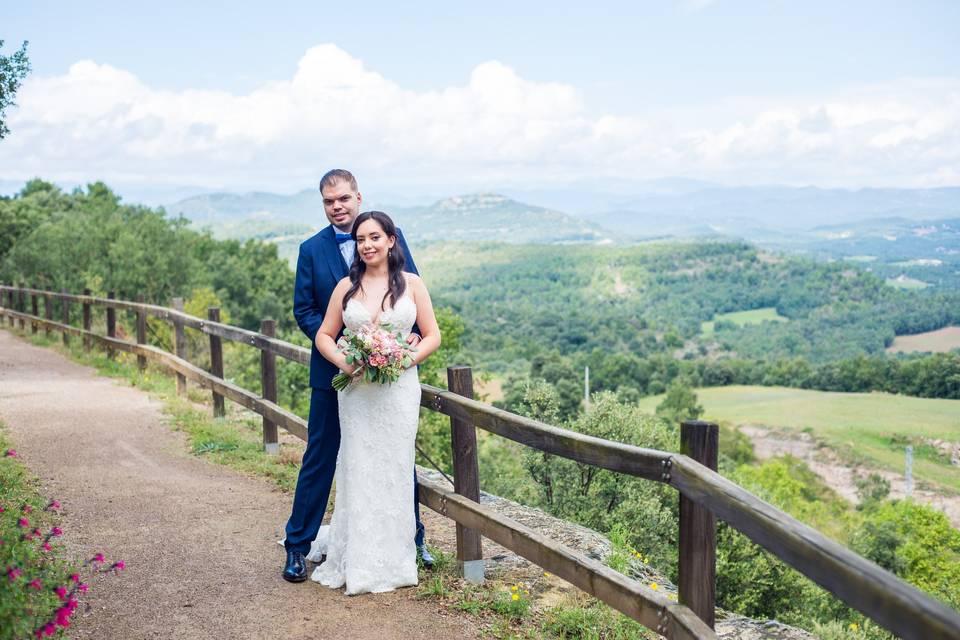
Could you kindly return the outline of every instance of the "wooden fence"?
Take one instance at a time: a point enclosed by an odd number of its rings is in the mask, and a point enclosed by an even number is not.
[[[420,502],[457,522],[457,558],[467,573],[481,561],[480,536],[485,536],[564,579],[667,638],[714,638],[716,516],[885,628],[903,638],[921,640],[960,639],[960,614],[716,473],[718,444],[717,425],[695,421],[681,423],[681,453],[658,451],[595,438],[516,415],[473,400],[470,368],[454,367],[448,370],[449,391],[423,384],[421,405],[451,417],[455,490],[420,479]],[[679,602],[673,602],[657,592],[480,504],[476,442],[477,427],[533,448],[586,464],[670,485],[680,492],[679,551]],[[272,321],[264,321],[259,333],[219,323],[219,310],[211,308],[207,320],[191,316],[179,309],[106,298],[0,285],[0,317],[22,329],[60,331],[66,344],[71,336],[79,336],[88,350],[95,341],[112,353],[122,350],[136,355],[142,368],[149,359],[171,369],[178,378],[178,392],[185,393],[187,379],[211,390],[215,415],[222,415],[225,397],[263,416],[264,448],[275,451],[278,426],[305,441],[308,433],[305,421],[276,404],[276,355],[308,366],[311,351],[274,338]],[[260,393],[244,389],[223,379],[222,338],[260,349],[262,382]],[[184,327],[209,335],[211,363],[209,372],[185,360]],[[146,344],[146,316],[167,320],[173,326],[174,354]],[[136,343],[117,338],[115,311],[136,313]],[[106,308],[106,336],[91,331],[91,307]],[[81,305],[81,328],[70,325],[70,305]],[[52,320],[54,301],[60,301],[60,323]],[[39,298],[44,300],[45,317],[39,316]]]

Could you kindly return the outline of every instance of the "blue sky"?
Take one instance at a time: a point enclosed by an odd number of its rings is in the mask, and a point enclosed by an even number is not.
[[[26,38],[34,71],[9,119],[14,134],[0,145],[0,179],[17,180],[32,172],[67,182],[102,178],[124,184],[180,185],[291,190],[326,164],[348,164],[384,181],[432,191],[494,187],[507,181],[545,187],[584,180],[639,181],[674,175],[732,183],[821,184],[825,186],[933,186],[960,184],[960,37],[960,2],[828,2],[666,0],[659,2],[540,3],[496,2],[344,3],[167,2],[162,5],[122,2],[27,2],[4,9],[5,53]],[[68,98],[73,110],[52,104]]]

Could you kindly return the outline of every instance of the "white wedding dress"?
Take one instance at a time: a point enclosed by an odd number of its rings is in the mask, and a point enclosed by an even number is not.
[[[333,588],[346,587],[346,595],[389,591],[399,587],[416,585],[418,580],[414,540],[416,529],[413,505],[414,452],[421,393],[416,366],[404,372],[396,383],[386,385],[355,382],[338,394],[341,441],[335,477],[335,506],[330,525],[322,527],[308,557],[316,561],[325,553],[327,559],[312,572],[311,580]],[[382,312],[378,322],[408,334],[415,322],[417,313],[415,302],[408,296],[403,296],[395,306]],[[351,297],[343,314],[344,324],[353,331],[372,322],[369,312],[360,301]]]

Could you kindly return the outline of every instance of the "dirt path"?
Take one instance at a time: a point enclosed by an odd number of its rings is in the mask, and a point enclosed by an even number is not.
[[[121,575],[96,581],[87,598],[92,610],[77,619],[70,637],[106,639],[173,638],[350,638],[384,640],[393,638],[458,639],[478,636],[477,622],[445,613],[439,605],[415,599],[414,588],[388,594],[350,597],[312,583],[292,585],[279,578],[284,553],[278,544],[292,499],[263,482],[189,456],[181,436],[168,428],[159,403],[140,391],[114,383],[48,349],[35,347],[0,329],[0,415],[27,466],[43,481],[45,491],[62,502],[64,538],[71,553],[83,558],[102,551],[110,559],[124,559],[127,568]],[[439,517],[427,516],[428,531],[447,528]]]
[[[753,425],[741,425],[739,429],[751,439],[757,456],[762,460],[788,454],[802,460],[833,489],[845,499],[855,504],[859,502],[855,480],[859,477],[875,472],[890,482],[890,497],[899,499],[906,496],[904,475],[889,470],[861,467],[855,468],[844,462],[828,448],[821,448],[810,434],[783,429],[776,429]],[[960,529],[960,496],[946,495],[925,489],[914,487],[912,495],[918,502],[929,505],[943,512],[954,527]]]

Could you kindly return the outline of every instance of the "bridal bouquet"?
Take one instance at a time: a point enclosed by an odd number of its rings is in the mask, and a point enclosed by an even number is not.
[[[416,350],[407,343],[401,332],[393,330],[389,325],[365,326],[355,332],[346,328],[337,344],[338,348],[345,356],[347,364],[358,364],[358,368],[352,375],[342,372],[333,377],[332,384],[337,391],[343,391],[353,380],[362,379],[367,382],[385,384],[397,381],[404,370],[413,364],[412,355]]]

